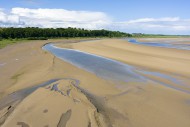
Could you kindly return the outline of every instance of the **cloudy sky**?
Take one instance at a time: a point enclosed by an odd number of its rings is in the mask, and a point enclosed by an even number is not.
[[[0,0],[0,27],[54,27],[52,28],[61,27],[73,27],[91,29],[102,29],[117,30],[132,33],[142,33],[165,34],[190,34],[190,0],[50,0]]]

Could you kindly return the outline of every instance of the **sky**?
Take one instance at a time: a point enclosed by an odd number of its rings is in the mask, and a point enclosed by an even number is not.
[[[50,27],[54,28],[61,27],[65,28],[68,27],[73,27],[89,29],[101,29],[116,30],[131,33],[137,33],[160,34],[171,34],[186,35],[190,35],[190,0],[0,0],[0,27],[40,27],[45,28]]]

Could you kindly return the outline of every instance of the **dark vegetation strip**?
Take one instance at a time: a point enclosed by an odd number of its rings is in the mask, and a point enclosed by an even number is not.
[[[33,27],[30,27],[26,28],[0,28],[0,37],[1,39],[5,39],[12,38],[12,39],[19,38],[38,39],[43,39],[41,40],[48,38],[65,37],[128,37],[132,35],[127,33],[116,31],[112,31],[101,29],[103,30],[88,30],[77,28],[70,28],[72,27],[66,28],[41,28]]]
[[[80,28],[70,28],[72,27],[66,28],[43,28],[33,27],[19,28],[15,28],[12,27],[8,28],[0,28],[0,48],[2,48],[10,44],[12,44],[20,42],[27,42],[27,40],[45,40],[53,38],[93,38],[110,37],[108,38],[117,37],[121,38],[130,37],[142,37],[148,37],[155,38],[160,37],[164,38],[171,37],[190,37],[189,35],[183,35],[185,36],[179,35],[167,35],[155,34],[151,34],[135,33],[131,34],[123,32],[106,30],[102,29],[103,30],[88,30]]]
[[[14,28],[10,27],[12,28],[0,28],[0,48],[2,48],[9,44],[13,44],[15,43],[24,41],[29,40],[46,40],[52,38],[70,38],[83,37],[87,38],[102,37],[131,37],[132,35],[127,33],[116,31],[112,31],[101,29],[103,30],[89,30],[77,28],[70,28],[72,27],[66,28],[40,28],[36,27],[18,28]]]

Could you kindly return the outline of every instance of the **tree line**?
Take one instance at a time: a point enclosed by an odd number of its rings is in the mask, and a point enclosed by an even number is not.
[[[117,31],[112,31],[101,29],[103,30],[89,30],[78,28],[70,28],[72,27],[66,28],[42,28],[34,27],[18,28],[14,28],[10,27],[12,28],[0,28],[0,39],[17,39],[22,38],[37,39],[41,38],[41,39],[64,37],[68,38],[71,37],[129,37],[133,36],[131,34]]]

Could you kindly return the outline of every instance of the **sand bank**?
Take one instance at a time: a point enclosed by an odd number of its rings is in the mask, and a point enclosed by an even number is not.
[[[112,39],[105,40],[90,42],[91,43],[85,42],[72,44],[65,46],[67,47],[99,55],[118,60],[124,62],[128,64],[150,69],[158,71],[168,72],[169,73],[178,74],[189,77],[190,75],[190,70],[188,69],[190,64],[190,51],[186,50],[182,50],[172,49],[166,48],[154,47],[139,45],[132,44],[128,42],[125,40],[121,40],[117,39],[117,40]]]
[[[126,84],[114,84],[106,80],[102,79],[91,73],[87,72],[61,60],[55,57],[50,53],[42,50],[40,47],[48,41],[41,41],[37,43],[33,42],[20,44],[11,46],[0,50],[0,57],[2,62],[7,64],[0,66],[1,96],[5,96],[15,91],[42,83],[51,79],[61,79],[46,86],[38,89],[27,97],[20,103],[16,107],[12,104],[13,110],[3,125],[3,127],[16,126],[55,126],[64,126],[71,127],[75,126],[88,127],[104,126],[115,127],[153,127],[170,127],[168,126],[177,127],[181,126],[186,127],[190,126],[189,118],[190,110],[190,95],[186,93],[164,86],[152,81],[148,81],[144,83],[134,82],[129,82]],[[177,51],[173,49],[167,49],[149,47],[134,45],[122,40],[110,40],[105,40],[90,42],[84,42],[72,44],[65,42],[63,47],[78,49],[84,51],[111,58],[140,67],[167,73],[168,74],[178,74],[188,78],[189,70],[184,68],[189,66],[189,51]],[[66,78],[70,78],[78,80],[80,84],[76,86],[76,84],[69,80],[63,80]],[[1,114],[4,114],[11,109],[7,107],[2,110]],[[156,79],[161,81],[162,79]]]

